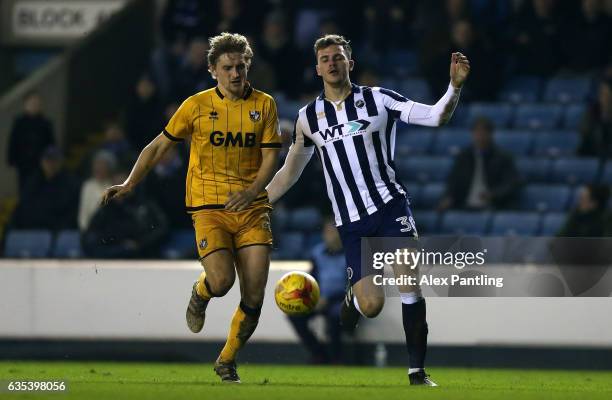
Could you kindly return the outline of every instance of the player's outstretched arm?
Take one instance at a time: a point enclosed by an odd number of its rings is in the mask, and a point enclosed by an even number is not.
[[[437,103],[431,106],[418,103],[414,103],[408,115],[408,122],[412,124],[426,126],[440,126],[446,124],[450,120],[459,100],[460,95],[460,91],[469,74],[470,68],[469,60],[461,53],[457,52],[451,54],[450,73],[450,82],[447,91]]]
[[[266,188],[270,202],[274,203],[284,195],[298,180],[309,161],[314,151],[313,147],[304,147],[298,140],[296,143],[292,144],[283,165]]]
[[[270,148],[261,148],[262,156],[262,161],[256,177],[252,184],[245,190],[238,192],[231,193],[228,198],[225,204],[225,209],[232,211],[240,211],[246,209],[256,197],[256,196],[262,192],[264,188],[270,181],[275,171],[276,171],[278,156],[280,149]]]
[[[141,152],[128,177],[124,183],[112,186],[105,191],[102,200],[102,204],[106,204],[112,199],[122,197],[130,193],[133,189],[148,173],[151,169],[162,157],[170,147],[177,143],[167,138],[164,134],[160,133],[157,137],[148,144]]]

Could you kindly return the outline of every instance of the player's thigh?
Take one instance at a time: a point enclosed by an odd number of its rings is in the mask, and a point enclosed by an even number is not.
[[[260,306],[263,301],[268,276],[270,261],[270,246],[266,245],[253,245],[240,248],[237,251],[237,268],[243,300],[248,306],[255,307]]]
[[[202,259],[200,259],[206,273],[206,279],[215,295],[224,295],[233,286],[235,279],[234,255],[230,250],[224,249],[219,250],[209,254]]]

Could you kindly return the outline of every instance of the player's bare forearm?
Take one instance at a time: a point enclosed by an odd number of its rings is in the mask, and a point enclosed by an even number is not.
[[[225,209],[233,211],[240,211],[248,207],[258,194],[262,192],[267,184],[271,181],[276,171],[278,155],[280,149],[266,149],[262,149],[262,162],[258,171],[256,178],[248,188],[240,192],[230,194],[225,204]]]
[[[147,145],[141,152],[128,177],[125,182],[119,185],[115,185],[107,189],[103,196],[102,203],[105,204],[110,200],[117,197],[122,197],[130,193],[133,189],[148,173],[163,156],[165,153],[175,142],[168,140],[163,134],[159,134],[156,138]]]

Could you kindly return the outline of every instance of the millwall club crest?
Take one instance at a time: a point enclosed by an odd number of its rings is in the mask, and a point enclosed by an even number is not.
[[[258,122],[259,121],[261,117],[261,113],[259,111],[253,110],[249,112],[250,119],[254,122]]]
[[[203,250],[207,247],[207,240],[205,239],[201,239],[198,244],[200,249]]]
[[[355,106],[358,108],[362,108],[365,104],[364,100],[360,99],[355,102]]]

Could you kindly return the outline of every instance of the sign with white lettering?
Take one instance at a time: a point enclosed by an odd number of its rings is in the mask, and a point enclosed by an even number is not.
[[[94,29],[102,22],[125,5],[126,0],[87,1],[54,0],[23,0],[14,2],[12,10],[12,36],[16,39],[39,39],[43,40],[74,39],[85,35]]]

